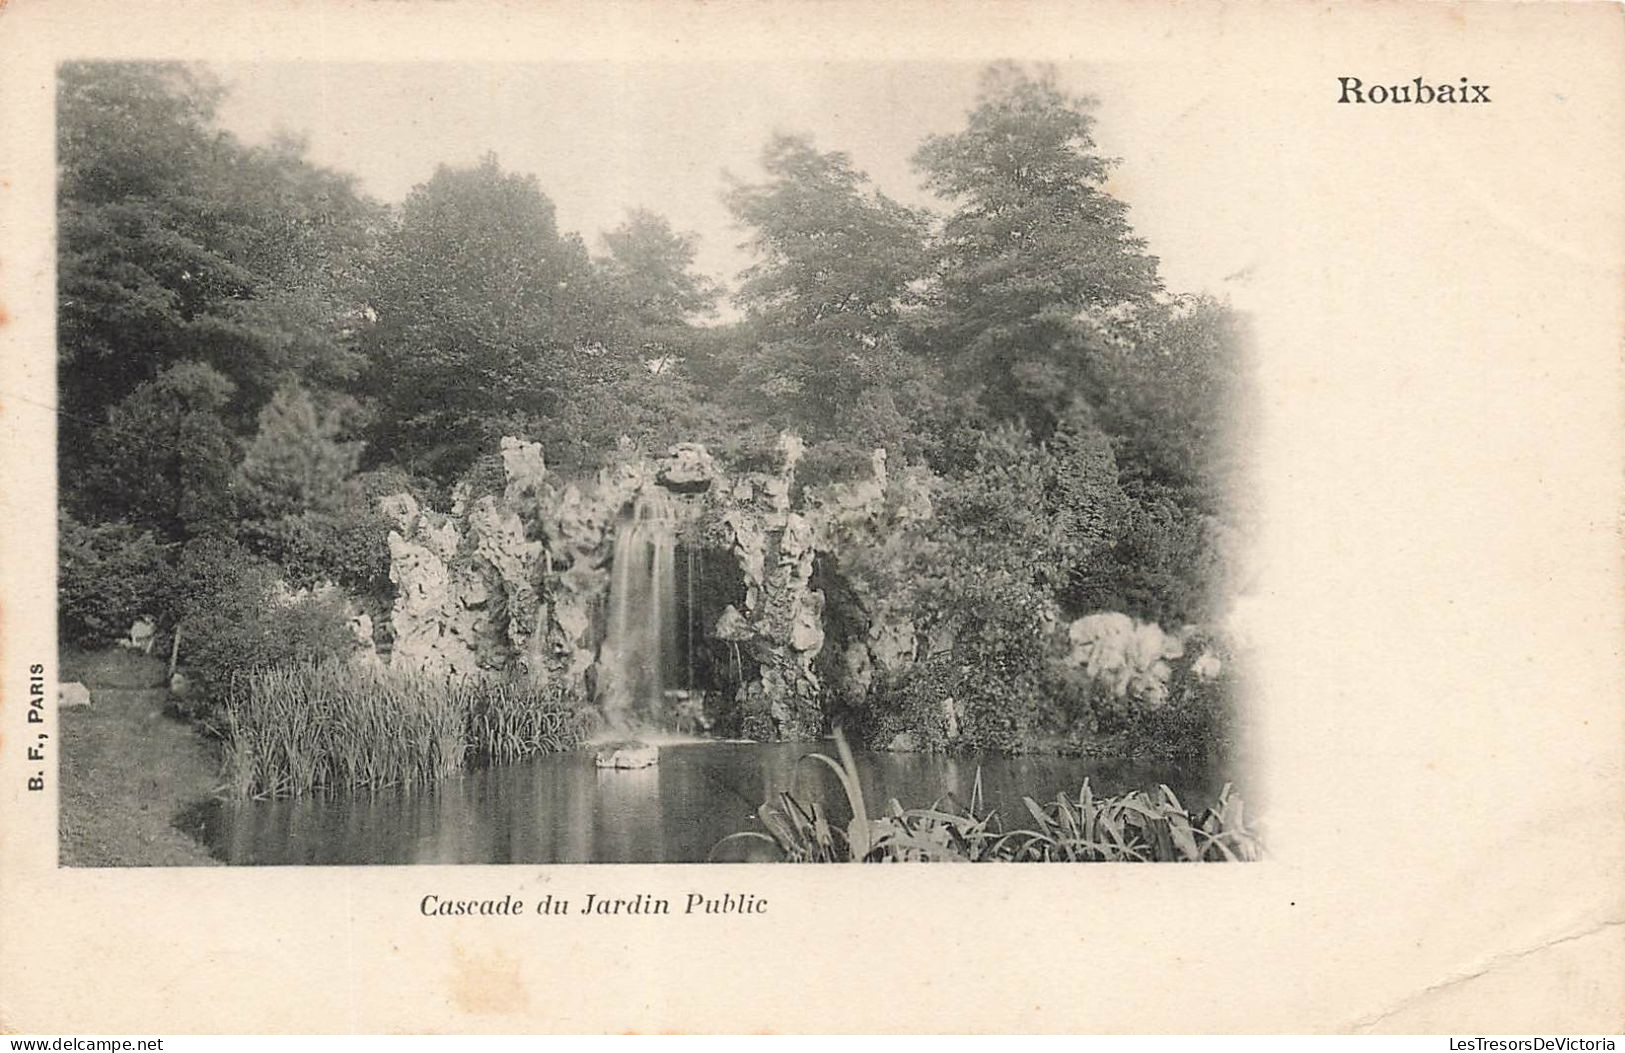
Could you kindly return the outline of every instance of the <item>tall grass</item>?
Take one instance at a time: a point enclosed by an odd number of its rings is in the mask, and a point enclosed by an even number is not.
[[[536,684],[493,676],[452,679],[339,661],[326,661],[257,669],[232,678],[220,716],[225,740],[224,765],[228,789],[242,796],[295,796],[325,789],[423,786],[460,770],[475,757],[504,761],[578,745],[586,733],[585,719],[562,693]]]
[[[904,808],[894,797],[872,819],[854,758],[842,734],[836,733],[838,759],[822,754],[805,755],[800,762],[832,772],[843,793],[850,817],[844,822],[816,800],[805,802],[795,796],[795,785],[763,804],[757,813],[767,832],[743,831],[725,837],[711,853],[731,842],[753,842],[788,862],[982,862],[1067,861],[1146,862],[1251,861],[1262,857],[1262,844],[1255,827],[1249,825],[1242,800],[1227,783],[1213,807],[1191,814],[1166,785],[1155,796],[1139,790],[1116,797],[1095,797],[1086,779],[1076,797],[1063,794],[1045,806],[1026,796],[1022,804],[1036,826],[1005,829],[1001,815],[983,808],[979,771],[968,807],[946,796],[927,808]]]
[[[556,752],[576,747],[586,740],[594,728],[596,716],[557,686],[490,677],[476,683],[469,705],[470,749],[476,756],[495,762],[506,762],[541,753]]]

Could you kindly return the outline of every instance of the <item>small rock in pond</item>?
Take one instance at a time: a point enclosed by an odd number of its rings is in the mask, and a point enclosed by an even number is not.
[[[605,769],[639,769],[653,766],[658,763],[658,747],[638,743],[632,743],[607,746],[599,749],[596,754],[595,761],[598,768]]]
[[[83,683],[75,682],[65,682],[58,685],[58,709],[64,709],[91,705],[92,700],[88,689]]]

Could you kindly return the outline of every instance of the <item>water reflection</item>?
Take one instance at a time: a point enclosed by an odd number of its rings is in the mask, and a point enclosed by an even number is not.
[[[704,862],[715,843],[736,830],[761,829],[754,812],[769,793],[796,785],[798,798],[825,800],[844,813],[840,791],[823,766],[799,761],[808,752],[830,751],[828,744],[707,743],[663,747],[658,766],[637,770],[600,770],[587,752],[552,755],[527,762],[471,772],[430,789],[237,804],[225,807],[211,837],[214,853],[236,864],[376,864]],[[859,752],[857,759],[871,809],[895,797],[906,807],[928,806],[948,791],[967,803],[980,770],[984,805],[1018,826],[1025,815],[1022,794],[1043,798],[1077,790],[1086,775],[1099,794],[1170,785],[1191,809],[1211,803],[1224,779],[1220,773],[1184,770],[1176,766],[1053,756],[949,756]]]

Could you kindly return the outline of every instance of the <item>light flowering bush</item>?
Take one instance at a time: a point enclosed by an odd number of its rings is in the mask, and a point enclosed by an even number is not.
[[[1156,709],[1167,702],[1173,667],[1169,662],[1185,657],[1190,626],[1170,634],[1154,623],[1140,622],[1119,612],[1099,612],[1076,619],[1068,627],[1069,651],[1066,662],[1082,670],[1104,690],[1119,699],[1129,697]]]

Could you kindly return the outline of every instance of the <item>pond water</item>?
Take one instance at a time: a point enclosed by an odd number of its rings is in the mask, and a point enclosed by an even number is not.
[[[770,794],[794,786],[798,799],[830,801],[836,814],[847,814],[841,793],[827,767],[799,759],[810,752],[835,753],[833,743],[774,744],[711,742],[661,747],[659,765],[641,770],[599,770],[591,752],[570,752],[474,771],[427,789],[221,804],[202,828],[213,854],[233,864],[284,865],[319,864],[704,863],[717,842],[737,830],[763,830],[755,810]],[[1060,792],[1076,793],[1086,776],[1099,795],[1169,785],[1191,811],[1212,803],[1225,779],[1219,772],[1190,771],[1177,766],[1049,755],[944,755],[858,752],[856,757],[871,810],[895,796],[905,807],[927,807],[948,790],[967,802],[980,769],[985,809],[996,809],[1011,826],[1030,825],[1021,796],[1051,801]]]

